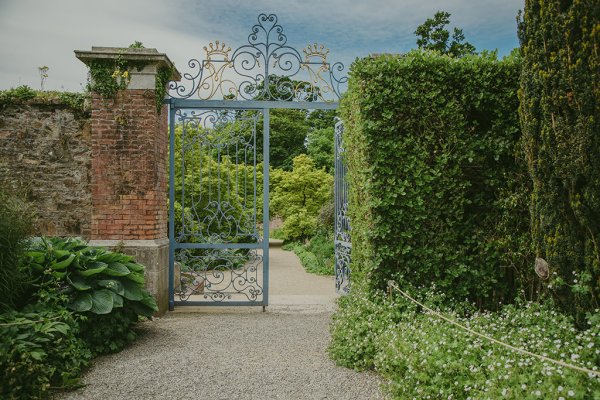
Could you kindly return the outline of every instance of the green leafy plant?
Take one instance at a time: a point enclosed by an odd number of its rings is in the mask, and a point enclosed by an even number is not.
[[[87,91],[98,93],[105,98],[112,98],[116,95],[117,91],[126,89],[130,78],[129,67],[128,63],[120,58],[113,60],[106,60],[102,59],[92,60],[89,64],[89,82],[87,86]]]
[[[139,317],[135,311],[129,308],[115,308],[108,314],[85,314],[80,316],[79,321],[80,331],[79,336],[85,341],[86,345],[94,355],[113,353],[120,351],[137,338],[137,333],[133,328]]]
[[[124,254],[111,252],[101,248],[88,247],[86,243],[78,239],[50,238],[41,238],[30,245],[25,254],[25,264],[37,278],[36,284],[53,292],[61,293],[64,300],[59,304],[71,310],[77,317],[81,327],[80,335],[94,354],[101,354],[120,350],[136,336],[132,328],[140,317],[150,318],[158,309],[153,297],[144,287],[144,267],[133,261],[132,257]],[[45,291],[40,291],[37,296],[44,295]],[[39,301],[46,302],[41,297]]]
[[[78,313],[108,314],[116,308],[126,307],[142,316],[151,317],[153,313],[157,311],[157,305],[152,295],[143,288],[144,282],[144,266],[133,261],[133,257],[120,253],[114,253],[101,248],[88,247],[86,243],[79,239],[47,238],[42,238],[31,243],[26,253],[27,260],[30,268],[41,276],[42,281],[56,280],[64,289],[70,300],[67,306]]]
[[[56,92],[58,91],[38,91],[26,86],[20,86],[16,88],[0,91],[0,110],[10,106],[16,106],[26,104],[30,102],[52,105],[66,105],[79,116],[85,117],[89,117],[89,112],[84,106],[87,95],[86,93]]]
[[[288,240],[304,239],[312,236],[317,232],[319,212],[323,205],[329,202],[332,196],[333,182],[333,177],[324,170],[315,168],[314,163],[307,155],[302,154],[294,158],[294,167],[292,171],[281,171],[271,198],[271,205],[274,214],[282,217],[284,221],[281,230],[282,236]]]
[[[80,372],[88,363],[91,358],[91,353],[83,341],[78,336],[79,326],[72,313],[63,307],[53,305],[49,306],[38,303],[27,307],[22,312],[12,311],[0,315],[0,370],[2,374],[0,381],[0,397],[9,400],[21,400],[46,398],[51,389],[67,389],[78,386]]]
[[[468,42],[465,42],[465,37],[462,29],[454,27],[452,36],[452,40],[449,44],[450,33],[445,27],[450,21],[450,13],[443,11],[437,11],[433,18],[428,18],[423,24],[418,27],[414,33],[418,36],[417,44],[419,48],[438,51],[442,54],[448,54],[454,57],[460,57],[475,53],[475,47]]]
[[[319,275],[334,275],[334,244],[332,235],[320,232],[310,239],[308,244],[304,244],[296,242],[287,243],[282,247],[286,250],[294,251],[299,258],[303,266],[307,272]]]
[[[332,341],[328,351],[338,364],[357,369],[374,369],[383,377],[384,388],[392,398],[489,398],[530,399],[553,398],[596,399],[600,394],[600,379],[581,372],[512,351],[497,344],[471,334],[435,316],[425,312],[417,305],[396,293],[366,293],[353,287],[353,293],[339,300],[339,309],[332,326]],[[572,319],[556,311],[556,306],[550,302],[537,303],[521,301],[495,312],[477,312],[475,305],[456,302],[434,289],[405,288],[414,298],[469,328],[514,346],[566,363],[597,371],[600,360],[598,353],[600,325],[590,322],[590,328],[583,331],[576,330]]]

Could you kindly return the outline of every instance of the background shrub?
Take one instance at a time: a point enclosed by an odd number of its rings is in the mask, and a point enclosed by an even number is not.
[[[23,305],[22,304],[28,287],[29,277],[20,266],[20,259],[27,241],[27,236],[31,231],[34,220],[34,214],[28,204],[13,195],[8,194],[0,190],[0,312]]]
[[[323,169],[317,169],[309,156],[302,154],[293,159],[293,171],[278,171],[275,175],[275,183],[272,196],[270,200],[273,214],[283,218],[283,224],[280,230],[281,236],[287,240],[301,240],[315,235],[319,227],[319,212],[324,205],[330,202],[333,195],[333,177]]]
[[[565,310],[575,315],[581,325],[585,314],[599,307],[600,291],[600,169],[600,86],[599,82],[600,58],[598,51],[600,40],[600,2],[589,0],[568,2],[527,0],[519,27],[523,63],[520,91],[520,113],[527,164],[533,183],[531,202],[532,231],[536,255],[546,260],[550,266],[550,287],[559,305]]]
[[[473,300],[488,307],[511,298],[517,289],[524,287],[532,275],[533,260],[529,248],[529,222],[526,209],[519,211],[527,197],[527,182],[523,164],[517,160],[519,136],[517,88],[520,64],[516,55],[499,61],[492,52],[455,59],[435,52],[414,51],[401,56],[384,56],[359,60],[352,65],[348,91],[340,106],[345,127],[353,249],[353,284],[366,284],[369,290],[384,290],[388,279],[406,280],[418,286],[434,282],[453,297]]]

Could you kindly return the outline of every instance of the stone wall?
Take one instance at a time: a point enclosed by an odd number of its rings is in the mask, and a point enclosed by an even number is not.
[[[22,194],[37,208],[39,219],[36,233],[41,235],[80,236],[89,238],[91,230],[91,203],[90,178],[91,156],[91,133],[89,116],[62,103],[58,100],[46,100],[37,102],[33,100],[24,104],[3,106],[0,110],[0,188]]]

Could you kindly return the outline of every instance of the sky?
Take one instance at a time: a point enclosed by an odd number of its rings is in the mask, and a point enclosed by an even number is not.
[[[40,90],[41,82],[38,67],[49,66],[44,86],[45,90],[83,91],[87,80],[87,67],[75,57],[74,50],[90,50],[92,46],[126,47],[136,41],[167,55],[182,73],[189,72],[186,68],[189,59],[202,58],[204,46],[218,39],[234,49],[247,43],[248,36],[260,13],[276,14],[290,45],[301,51],[307,44],[317,42],[330,49],[329,60],[342,62],[348,68],[354,59],[376,53],[402,53],[416,47],[415,29],[439,10],[451,13],[449,28],[461,27],[467,40],[479,50],[497,50],[500,56],[506,55],[518,45],[516,19],[517,11],[523,8],[523,0],[305,0],[301,1],[265,0],[240,1],[224,0],[0,0],[0,90],[25,85]]]

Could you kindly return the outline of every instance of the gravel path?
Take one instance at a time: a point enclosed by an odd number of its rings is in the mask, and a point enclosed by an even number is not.
[[[272,305],[265,314],[258,308],[245,309],[213,308],[199,312],[173,312],[165,317],[141,324],[139,338],[135,343],[120,353],[96,359],[84,378],[85,387],[76,391],[59,395],[60,399],[271,399],[380,399],[379,382],[375,374],[362,373],[336,366],[328,357],[326,349],[330,339],[331,305],[309,304],[304,308],[295,302],[293,307],[286,305]],[[287,258],[296,269],[295,255],[290,252]]]
[[[239,313],[176,314],[142,325],[142,336],[130,347],[118,354],[102,357],[96,360],[84,380],[85,388],[64,395],[63,399],[300,399],[380,399],[377,379],[373,374],[357,372],[337,366],[327,357],[326,347],[329,340],[328,329],[331,313],[288,313],[255,311]]]

